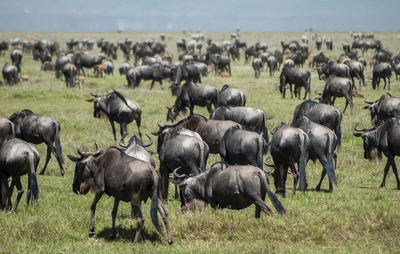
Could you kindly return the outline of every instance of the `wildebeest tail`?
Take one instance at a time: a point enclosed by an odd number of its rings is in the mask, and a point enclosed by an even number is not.
[[[308,84],[307,91],[309,94],[309,99],[311,99],[311,71],[308,78]]]
[[[55,143],[57,156],[62,164],[64,164],[64,158],[62,154],[62,148],[59,135],[60,127],[59,123],[55,124],[55,132],[56,130],[55,137]]]
[[[257,138],[258,143],[257,146],[257,167],[258,167],[263,170],[263,144],[262,140],[261,140]]]
[[[300,135],[298,135],[299,142],[300,156],[298,165],[299,169],[299,184],[300,190],[305,191],[306,189],[306,169],[307,155],[308,151],[306,149],[305,145],[305,141],[306,137],[304,136],[302,137],[304,137],[303,141]]]
[[[327,151],[327,156],[326,171],[328,175],[329,181],[335,183],[333,184],[337,185],[337,182],[334,168],[333,159],[333,154],[332,147],[329,133],[327,136],[327,145],[326,143]]]
[[[33,153],[29,154],[29,160],[30,168],[29,177],[28,181],[30,182],[30,188],[32,189],[27,191],[31,191],[34,200],[38,200],[39,192],[39,191],[36,174],[36,170],[38,163],[39,165],[39,160],[36,158],[35,157]],[[26,197],[29,198],[29,196]]]
[[[261,186],[262,186],[266,189],[268,196],[278,213],[282,215],[286,213],[286,211],[282,204],[277,197],[271,190],[269,187],[269,186],[265,181],[263,176],[260,171],[258,175],[259,175]]]
[[[263,136],[267,144],[269,143],[268,128],[267,130],[266,120],[266,116],[264,112],[262,122],[263,132]],[[267,152],[269,151],[264,151]]]
[[[153,186],[153,194],[151,202],[150,214],[151,220],[154,226],[159,233],[162,234],[161,228],[159,224],[157,212],[158,210],[159,201],[159,197],[158,193],[159,193],[158,187],[158,182],[160,181],[155,181],[157,184]]]
[[[335,133],[337,137],[337,141],[338,149],[340,149],[341,145],[341,127],[342,113],[341,115],[340,111],[336,110],[336,114],[337,114],[338,121],[337,125],[335,129]]]

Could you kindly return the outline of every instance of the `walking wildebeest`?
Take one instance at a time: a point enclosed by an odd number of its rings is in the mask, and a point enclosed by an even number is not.
[[[51,156],[51,152],[55,156],[59,165],[61,174],[63,177],[64,173],[63,165],[64,163],[64,158],[62,154],[62,148],[59,133],[61,128],[59,123],[53,119],[49,117],[40,115],[33,113],[30,109],[25,109],[19,112],[13,113],[8,119],[13,122],[15,129],[15,134],[17,138],[20,138],[26,141],[34,144],[38,144],[45,143],[47,147],[47,152],[45,164],[40,174],[40,175],[44,174]],[[55,146],[52,144],[55,143]]]
[[[151,134],[158,136],[157,153],[159,154],[160,166],[159,170],[161,177],[162,184],[161,184],[163,200],[168,198],[169,174],[173,172],[174,169],[181,167],[187,174],[196,175],[205,170],[209,153],[209,147],[201,138],[198,133],[185,129],[176,130],[173,128],[162,128],[160,125],[160,129],[158,132],[154,132]],[[177,189],[175,189],[175,198],[178,197]]]
[[[385,83],[384,88],[385,90],[386,86],[387,82],[386,83],[386,78],[388,78],[388,88],[390,91],[390,81],[392,73],[391,72],[391,68],[390,64],[386,63],[384,63],[376,62],[373,67],[373,72],[372,85],[373,89],[378,89],[379,91],[379,87],[380,79],[383,78]]]
[[[323,180],[326,174],[328,174],[329,182],[329,190],[332,191],[332,183],[335,183],[337,185],[334,162],[334,157],[336,156],[335,151],[337,143],[337,138],[333,131],[326,127],[320,124],[312,122],[308,117],[302,116],[291,125],[294,127],[302,129],[309,137],[310,144],[309,157],[314,162],[318,159],[323,166],[323,170],[322,172],[320,181],[316,188],[316,191],[319,191]]]
[[[83,67],[88,68],[93,68],[95,65],[100,64],[101,64],[103,59],[105,59],[105,56],[100,54],[101,55],[93,55],[82,52],[75,53],[73,62],[74,63],[78,70],[78,72],[82,71],[82,72],[85,76],[85,73]]]
[[[73,192],[77,194],[86,194],[91,190],[95,192],[95,197],[91,206],[91,217],[89,231],[89,236],[95,235],[95,215],[96,205],[104,193],[114,197],[114,204],[112,212],[112,228],[111,239],[116,237],[115,221],[120,200],[131,203],[131,208],[137,221],[138,225],[133,242],[137,243],[140,239],[144,221],[141,209],[141,202],[151,198],[150,213],[151,221],[159,233],[162,234],[158,220],[157,209],[163,219],[167,233],[168,243],[172,245],[172,239],[169,228],[167,211],[165,209],[160,198],[160,178],[158,172],[148,163],[126,155],[123,151],[115,147],[110,147],[104,152],[102,151],[94,153],[81,153],[78,148],[79,157],[68,155],[68,157],[72,162],[76,163],[73,183],[72,186]]]
[[[280,91],[283,99],[284,97],[285,99],[286,84],[290,85],[291,98],[293,98],[292,84],[296,85],[295,86],[295,96],[299,98],[300,100],[300,88],[303,87],[305,88],[305,94],[303,99],[305,100],[308,92],[309,98],[310,100],[311,96],[311,75],[310,71],[294,67],[289,65],[285,65],[282,70],[281,74],[280,75]]]
[[[5,84],[16,84],[19,82],[18,75],[18,71],[17,67],[13,65],[9,65],[8,63],[5,63],[2,70],[2,73]]]
[[[299,119],[303,116],[307,117],[312,121],[319,124],[323,125],[327,127],[335,133],[337,137],[337,144],[339,149],[341,145],[341,127],[342,113],[337,109],[333,106],[322,103],[318,103],[314,101],[307,100],[297,106],[294,111],[293,118],[291,125],[292,125]]]
[[[196,176],[190,177],[175,174],[178,179],[172,182],[179,184],[181,200],[181,207],[182,211],[197,209],[196,205],[197,201],[202,201],[208,203],[213,209],[220,208],[228,208],[238,210],[246,208],[252,204],[255,204],[255,218],[260,218],[261,210],[268,215],[273,214],[271,209],[264,202],[266,194],[267,194],[278,213],[283,215],[286,211],[280,201],[271,190],[269,186],[269,182],[266,173],[262,170],[256,167],[250,165],[244,166],[235,165],[224,168],[221,167],[221,163],[215,163],[208,171]]]
[[[263,155],[267,153],[268,149],[268,144],[263,137],[255,132],[241,129],[241,126],[234,126],[225,131],[224,137],[220,140],[219,147],[219,151],[221,158],[222,163],[232,165],[252,165],[263,169]]]
[[[394,117],[396,118],[400,118],[400,98],[395,97],[388,93],[384,93],[379,99],[374,102],[369,102],[365,100],[363,101],[370,105],[363,107],[363,109],[369,109],[370,111],[372,124],[376,126],[380,124],[383,121]]]
[[[36,171],[40,158],[39,153],[33,145],[23,140],[8,135],[5,137],[0,145],[0,188],[1,200],[0,207],[6,207],[6,200],[8,199],[7,205],[11,207],[11,199],[14,186],[17,188],[18,192],[15,204],[11,210],[15,212],[18,206],[20,200],[24,192],[24,190],[19,177],[28,173],[28,181],[27,206],[33,194],[33,200],[37,200],[39,192],[36,175]],[[11,176],[12,180],[11,185],[12,186],[8,187],[8,180]]]
[[[333,76],[329,76],[326,83],[322,94],[319,98],[320,103],[322,103],[329,104],[334,106],[335,101],[336,97],[345,97],[346,101],[345,107],[343,112],[344,114],[347,107],[349,103],[350,105],[350,109],[352,114],[353,102],[352,91],[353,84],[351,80],[347,78]]]
[[[297,182],[300,176],[299,189],[305,191],[307,187],[306,176],[306,165],[308,160],[308,156],[310,143],[308,135],[301,129],[289,126],[283,123],[276,127],[270,143],[270,150],[274,163],[274,182],[276,193],[281,193],[284,197],[286,192],[285,187],[287,176],[289,166],[294,177],[293,191],[293,195],[295,194],[297,186]],[[295,162],[298,164],[299,174],[295,166]]]
[[[263,68],[263,63],[261,59],[259,58],[254,58],[253,63],[252,61],[252,66],[255,73],[255,79],[260,78],[261,72],[261,71]]]
[[[236,88],[232,87],[231,88],[228,84],[224,84],[219,93],[219,106],[242,106],[244,107],[246,103],[246,97],[244,93],[240,90]]]
[[[21,70],[22,53],[20,50],[13,50],[10,55],[11,61],[12,59],[12,64],[16,66],[18,70],[18,74]]]
[[[120,93],[115,90],[114,91],[105,95],[100,96],[92,93],[90,94],[96,99],[88,99],[87,102],[94,102],[94,117],[99,118],[101,117],[101,113],[104,113],[107,117],[111,125],[114,138],[116,142],[116,134],[114,122],[120,123],[120,133],[122,137],[128,133],[127,126],[130,123],[135,120],[137,125],[140,138],[142,138],[141,129],[140,130],[141,122],[141,109],[137,102],[126,97]]]
[[[190,111],[190,115],[193,115],[194,105],[202,106],[202,107],[206,106],[208,111],[211,116],[212,112],[212,104],[216,108],[219,104],[219,93],[218,89],[212,86],[198,83],[186,82],[182,87],[180,93],[176,99],[174,104],[172,108],[167,107],[168,110],[167,115],[167,120],[173,122],[181,111],[185,111],[186,107],[188,107]]]
[[[386,165],[384,169],[384,175],[383,180],[380,186],[381,188],[385,186],[386,177],[391,165],[395,175],[397,183],[397,189],[400,189],[400,182],[395,161],[395,156],[400,156],[400,126],[399,119],[395,118],[391,119],[387,120],[379,126],[369,129],[357,129],[357,124],[353,129],[358,132],[353,134],[354,136],[363,138],[364,152],[364,158],[371,160],[377,157],[380,158],[382,157],[382,153],[387,157],[387,161]]]

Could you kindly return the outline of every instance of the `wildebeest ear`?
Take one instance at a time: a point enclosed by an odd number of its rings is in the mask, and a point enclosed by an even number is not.
[[[363,133],[353,133],[353,135],[357,137],[361,137]]]
[[[76,163],[77,162],[81,159],[80,158],[72,156],[73,155],[67,155],[67,156],[71,161]]]
[[[93,99],[86,99],[87,102],[93,102],[95,100]]]

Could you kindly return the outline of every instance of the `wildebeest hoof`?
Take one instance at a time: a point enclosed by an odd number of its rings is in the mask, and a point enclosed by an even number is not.
[[[320,191],[320,186],[317,186],[315,189],[315,191]]]
[[[169,243],[167,244],[172,245],[173,244],[173,240],[171,240],[167,242]]]
[[[384,188],[385,186],[385,184],[381,184],[380,187],[380,188]]]
[[[112,233],[111,235],[110,233],[110,238],[111,240],[115,240],[116,238],[116,234]]]
[[[93,237],[95,234],[94,229],[93,231],[89,231],[89,237]]]

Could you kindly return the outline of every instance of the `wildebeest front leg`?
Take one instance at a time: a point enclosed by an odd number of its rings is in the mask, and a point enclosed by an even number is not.
[[[111,216],[112,214],[112,232],[110,236],[111,239],[115,239],[116,237],[115,221],[116,219],[119,203],[119,200],[115,198],[114,201],[114,203],[112,212]]]
[[[111,125],[114,138],[115,142],[116,140],[116,132],[114,122],[113,120],[109,119]]]
[[[96,206],[101,197],[102,197],[103,193],[104,192],[96,192],[95,197],[91,205],[91,217],[89,231],[89,236],[92,237],[95,233],[95,214]]]
[[[128,134],[127,127],[127,123],[123,122],[124,123],[120,123],[120,133],[121,137],[126,136],[124,135]]]
[[[5,175],[0,173],[0,208],[2,209],[6,207],[6,201],[8,198],[8,192],[10,191],[8,187],[8,183],[7,178]],[[9,206],[11,206],[11,200],[8,200]]]
[[[144,219],[141,211],[140,204],[135,204],[131,203],[131,207],[133,212],[134,210],[135,217],[137,221],[137,228],[135,236],[133,240],[134,243],[137,243],[140,239],[140,237],[144,222]]]
[[[293,99],[293,95],[292,84],[289,85],[291,94],[291,99]]]
[[[391,158],[392,169],[394,174],[396,178],[397,184],[397,189],[399,189],[400,191],[400,182],[397,169],[395,162],[394,157]]]

